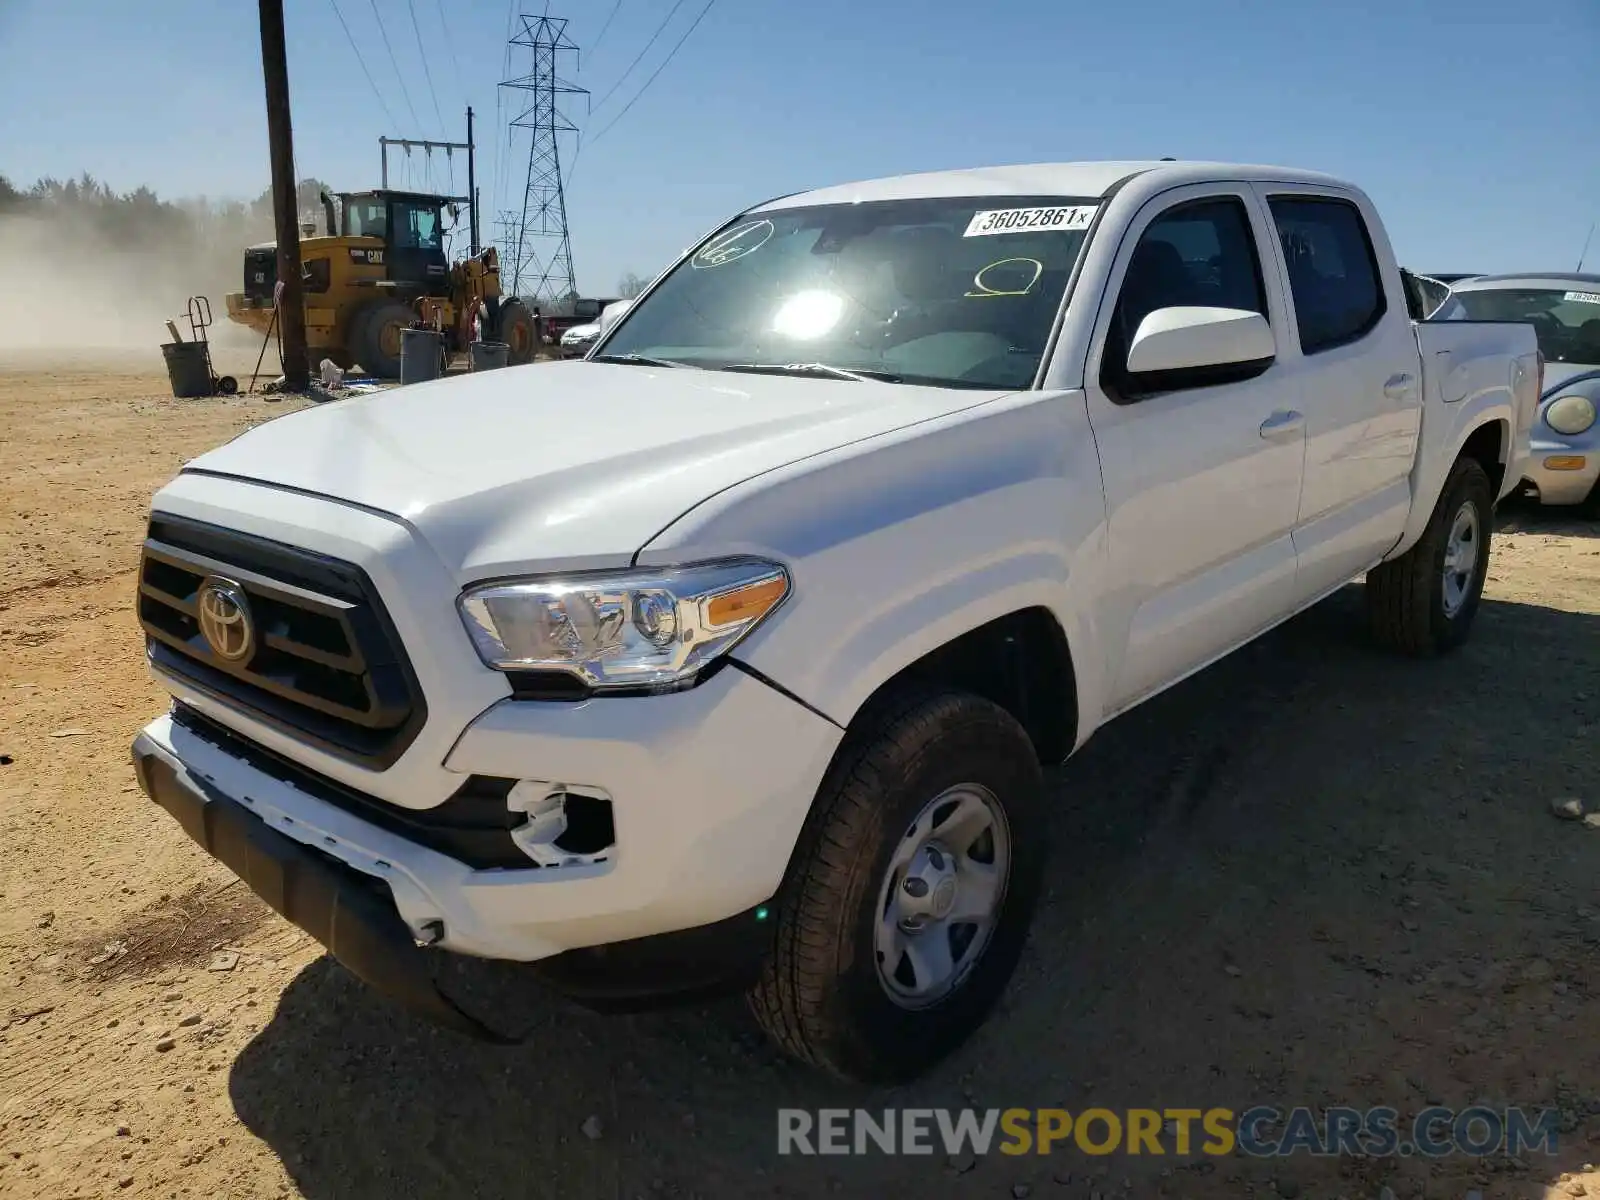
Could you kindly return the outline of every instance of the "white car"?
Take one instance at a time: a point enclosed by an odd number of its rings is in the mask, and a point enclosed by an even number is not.
[[[741,987],[775,1040],[802,1059],[850,1079],[906,1079],[946,1054],[983,1021],[1018,961],[1047,860],[1050,796],[1040,774],[1114,718],[1365,573],[1374,634],[1407,655],[1445,653],[1468,638],[1487,569],[1493,503],[1522,477],[1541,370],[1532,330],[1520,324],[1413,322],[1389,242],[1366,194],[1346,182],[1302,170],[1148,161],[1018,166],[917,175],[826,188],[757,205],[707,236],[606,327],[587,360],[449,379],[300,412],[261,426],[192,462],[154,498],[137,599],[151,666],[174,700],[132,747],[143,787],[189,834],[362,978],[459,1029],[493,1031],[495,1014],[465,1010],[434,984],[439,955],[507,960],[596,1005]]]
[[[601,331],[600,323],[596,321],[570,327],[561,334],[559,348],[561,358],[581,357],[589,351]]]
[[[1521,487],[1523,494],[1547,506],[1576,506],[1580,515],[1600,519],[1600,274],[1538,273],[1471,277],[1453,285],[1449,312],[1436,313],[1432,319],[1519,321],[1532,325],[1546,362],[1543,393],[1532,437],[1531,456]]]

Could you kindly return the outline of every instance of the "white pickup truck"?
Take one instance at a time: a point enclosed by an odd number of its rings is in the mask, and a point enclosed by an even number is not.
[[[324,406],[274,420],[195,460],[154,497],[137,601],[152,670],[175,698],[132,747],[143,789],[195,839],[362,978],[443,1022],[490,1037],[500,1026],[438,986],[441,961],[501,960],[590,1005],[624,1005],[744,988],[765,1028],[791,1053],[845,1078],[903,1080],[941,1058],[981,1023],[1018,961],[1045,864],[1052,795],[1040,770],[1080,748],[1098,727],[1362,575],[1375,636],[1412,656],[1446,652],[1467,638],[1485,578],[1494,505],[1520,479],[1544,366],[1526,325],[1411,320],[1404,278],[1369,198],[1347,182],[1293,169],[1163,161],[1022,166],[905,176],[786,196],[743,212],[692,248],[607,326],[587,359],[474,374]]]

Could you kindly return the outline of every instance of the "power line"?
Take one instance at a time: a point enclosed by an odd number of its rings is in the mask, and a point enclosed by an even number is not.
[[[431,71],[428,64],[428,52],[422,37],[415,11],[415,0],[407,0],[409,12],[418,46],[425,78],[435,112],[441,138],[445,137],[447,133],[439,107],[436,90],[431,77]]]
[[[337,0],[329,0],[349,41],[357,62],[373,91],[391,127],[397,124],[386,104],[373,76],[367,66],[359,48],[338,6]]]
[[[633,61],[612,86],[591,109],[603,107],[606,102],[616,91],[621,84],[645,56],[658,39],[684,2],[684,0],[676,0],[665,19]]]
[[[369,0],[380,30],[380,34],[391,62],[401,86],[402,94],[415,127],[421,125],[409,96],[409,92],[405,85],[403,73],[401,72],[386,31],[382,16],[377,7],[376,0]]]
[[[610,13],[604,23],[600,32],[590,50],[591,57],[604,39],[620,8],[621,0],[615,0]]]
[[[635,95],[612,120],[590,139],[591,143],[598,140],[622,119],[672,60],[714,5],[717,0],[709,0],[705,6],[667,56],[646,81]]]
[[[452,67],[452,72],[456,88],[464,104],[468,99],[459,68],[459,60],[453,48],[453,40],[449,33],[448,23],[442,7],[443,0],[435,0],[436,6]]]

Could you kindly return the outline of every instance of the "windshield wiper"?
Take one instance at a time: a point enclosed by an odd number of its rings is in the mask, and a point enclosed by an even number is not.
[[[796,375],[857,381],[876,381],[892,383],[902,382],[902,377],[891,372],[864,370],[851,370],[819,362],[782,364],[772,363],[736,363],[723,366],[721,370],[735,372]]]
[[[685,368],[691,365],[687,363],[632,353],[617,355],[599,355],[590,357],[588,361],[673,368]]]

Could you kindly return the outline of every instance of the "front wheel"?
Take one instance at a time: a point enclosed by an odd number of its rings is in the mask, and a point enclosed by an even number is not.
[[[954,1050],[979,1026],[1003,990],[1021,953],[1037,895],[1044,854],[1043,784],[1037,756],[1025,731],[1008,713],[986,700],[957,691],[920,691],[902,696],[858,720],[819,791],[777,909],[774,948],[750,997],[755,1017],[785,1051],[846,1080],[896,1083],[915,1077]]]
[[[1468,458],[1455,463],[1421,539],[1405,554],[1370,571],[1365,579],[1370,624],[1377,639],[1391,649],[1420,658],[1452,651],[1468,639],[1487,574],[1493,516],[1493,487],[1481,464]]]

